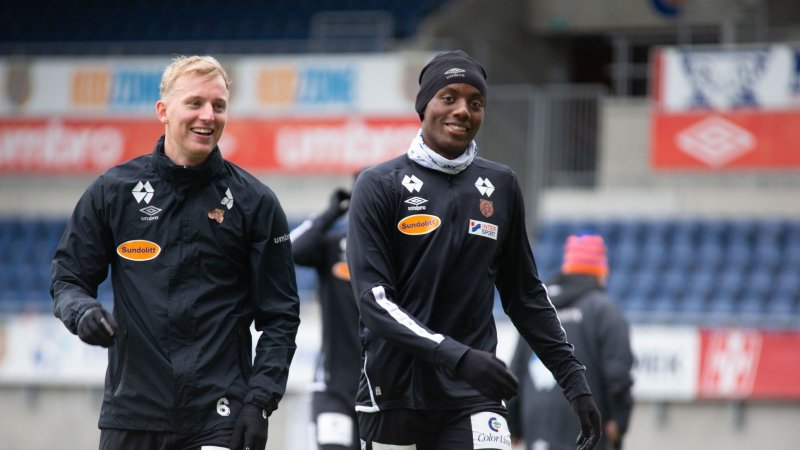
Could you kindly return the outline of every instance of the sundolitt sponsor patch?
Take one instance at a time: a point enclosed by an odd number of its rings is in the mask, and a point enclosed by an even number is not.
[[[497,239],[499,227],[496,225],[490,223],[474,220],[470,220],[468,227],[468,234],[475,235],[490,238],[495,240]]]
[[[441,221],[439,217],[433,215],[423,214],[416,214],[403,218],[397,225],[399,231],[408,235],[420,235],[427,234],[437,229],[441,225]]]
[[[153,242],[145,240],[131,240],[120,244],[117,248],[118,255],[126,259],[134,261],[146,261],[154,259],[161,253],[161,247],[157,244]]]

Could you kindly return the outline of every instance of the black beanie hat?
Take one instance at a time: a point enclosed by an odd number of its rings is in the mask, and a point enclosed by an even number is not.
[[[432,97],[441,89],[449,84],[460,83],[466,83],[475,86],[486,98],[486,85],[485,81],[487,77],[485,70],[476,60],[461,50],[438,53],[422,70],[419,77],[420,88],[415,101],[415,109],[422,120],[424,109]]]

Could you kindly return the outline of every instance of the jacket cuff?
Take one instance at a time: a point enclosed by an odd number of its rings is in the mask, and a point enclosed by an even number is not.
[[[574,399],[579,396],[592,394],[585,377],[585,369],[579,368],[567,375],[566,381],[563,387],[565,397],[571,402]]]
[[[457,341],[454,339],[447,337],[434,348],[433,357],[435,364],[441,366],[447,370],[449,374],[454,375],[456,366],[463,355],[468,351],[470,347]]]
[[[250,391],[245,397],[243,404],[251,403],[263,409],[267,417],[271,416],[272,412],[274,412],[277,408],[277,404],[269,399],[258,395]]]

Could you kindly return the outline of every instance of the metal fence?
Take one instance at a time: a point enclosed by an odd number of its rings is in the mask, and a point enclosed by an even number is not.
[[[597,181],[597,167],[599,143],[600,101],[607,93],[605,86],[593,85],[562,85],[539,87],[528,85],[491,86],[486,116],[477,140],[481,154],[492,160],[508,165],[516,171],[525,194],[527,222],[531,232],[537,221],[539,197],[546,188],[560,187],[594,188]]]

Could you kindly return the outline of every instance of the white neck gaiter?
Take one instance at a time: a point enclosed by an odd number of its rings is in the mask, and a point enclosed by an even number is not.
[[[470,142],[464,153],[455,159],[450,160],[440,155],[426,145],[422,138],[422,131],[421,128],[412,142],[407,152],[408,157],[413,161],[425,167],[452,175],[457,174],[469,166],[474,159],[477,153],[477,146],[474,140]]]

